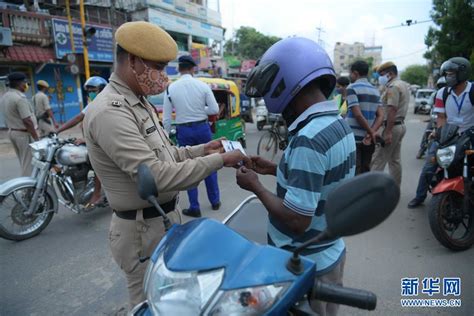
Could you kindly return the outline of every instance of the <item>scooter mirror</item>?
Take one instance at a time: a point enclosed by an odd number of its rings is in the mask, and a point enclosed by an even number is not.
[[[332,236],[347,236],[354,235],[369,230],[385,220],[390,215],[397,205],[400,197],[400,189],[391,176],[385,173],[379,172],[368,172],[353,178],[345,182],[333,190],[328,196],[325,208],[325,212],[327,224],[327,232]]]
[[[141,163],[138,168],[138,174],[137,178],[138,190],[139,196],[144,200],[149,200],[150,197],[158,197],[158,192],[155,181],[150,169],[147,164]]]

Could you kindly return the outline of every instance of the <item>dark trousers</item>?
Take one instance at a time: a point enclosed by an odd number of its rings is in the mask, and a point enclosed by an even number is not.
[[[179,146],[191,146],[204,144],[212,140],[212,136],[209,124],[206,122],[194,124],[189,126],[179,125],[177,127],[177,139]],[[217,204],[220,200],[220,195],[218,186],[217,171],[208,176],[205,180],[207,195],[211,205]],[[187,191],[190,204],[190,210],[200,210],[198,198],[198,190],[197,187]]]
[[[374,144],[368,145],[364,145],[362,142],[358,143],[360,142],[356,143],[356,175],[370,171],[370,166],[372,158],[372,156],[375,150],[375,146]]]
[[[425,163],[423,167],[420,175],[416,192],[416,199],[420,201],[424,201],[426,199],[428,190],[429,190],[430,180],[433,176],[437,169],[437,163],[431,160],[436,156],[436,152],[438,148],[438,142],[433,141],[428,149],[428,151],[425,159]]]

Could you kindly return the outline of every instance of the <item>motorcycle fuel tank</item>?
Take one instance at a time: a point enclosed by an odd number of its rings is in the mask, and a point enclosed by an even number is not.
[[[81,145],[67,144],[62,147],[56,154],[56,159],[60,164],[65,165],[75,165],[85,163],[87,162],[88,154],[86,146]]]

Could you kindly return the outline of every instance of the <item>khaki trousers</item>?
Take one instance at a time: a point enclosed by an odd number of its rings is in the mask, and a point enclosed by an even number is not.
[[[56,132],[56,130],[53,124],[52,123],[48,123],[42,119],[39,119],[38,122],[38,128],[40,133],[40,137],[43,137],[49,135],[49,133],[54,132]]]
[[[140,257],[150,257],[165,233],[162,217],[158,217],[144,220],[142,210],[138,210],[136,220],[130,220],[122,219],[113,214],[109,232],[109,243],[114,260],[125,274],[129,295],[129,309],[131,309],[136,305],[146,299],[143,287],[143,280],[146,269],[150,261],[148,260],[142,263],[139,260]],[[176,211],[167,214],[172,222],[178,222],[174,219],[180,216],[175,215]]]
[[[401,159],[401,144],[404,136],[406,132],[406,127],[404,123],[399,125],[395,125],[392,130],[392,143],[389,145],[385,145],[385,147],[377,146],[373,156],[371,167],[371,171],[384,171],[386,165],[388,162],[389,172],[399,186],[401,185],[402,172]]]
[[[31,162],[32,158],[31,148],[30,150],[29,144],[33,142],[33,138],[32,138],[30,133],[28,132],[17,131],[9,130],[8,135],[11,142],[13,146],[15,152],[19,160],[22,171],[21,176],[31,176],[32,170]]]
[[[343,278],[345,262],[346,258],[346,254],[343,255],[338,264],[329,272],[323,275],[316,277],[315,281],[320,281],[326,283],[337,284],[335,285],[343,286]],[[313,310],[321,316],[333,316],[337,315],[339,308],[339,304],[332,303],[316,300],[313,297],[310,301],[310,305]]]

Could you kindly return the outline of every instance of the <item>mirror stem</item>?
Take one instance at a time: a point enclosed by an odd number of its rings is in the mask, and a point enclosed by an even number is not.
[[[153,205],[158,211],[162,217],[163,218],[163,222],[165,227],[165,231],[168,231],[171,227],[171,223],[169,219],[164,211],[159,204],[155,196],[149,196],[147,199],[149,203]]]
[[[304,268],[301,263],[301,260],[299,256],[300,252],[310,245],[317,242],[328,239],[332,236],[331,235],[327,230],[325,230],[315,237],[307,241],[300,246],[295,249],[292,256],[288,262],[286,266],[289,271],[296,275],[300,275],[304,272]]]

